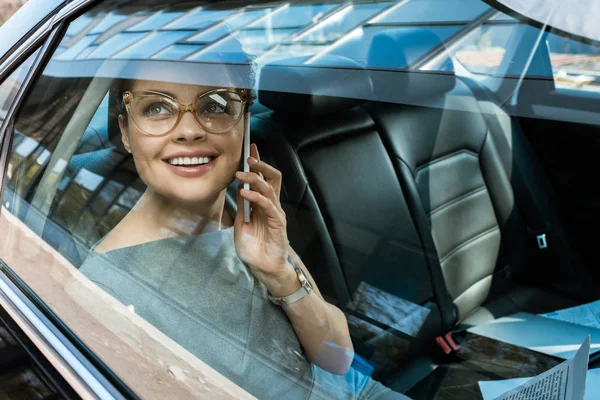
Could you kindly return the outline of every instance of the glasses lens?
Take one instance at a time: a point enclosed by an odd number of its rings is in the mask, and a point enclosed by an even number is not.
[[[132,118],[139,129],[148,134],[153,135],[161,135],[171,130],[175,125],[178,118],[179,108],[177,104],[169,99],[158,95],[142,95],[133,99],[129,107]]]
[[[195,105],[196,111],[196,116],[201,124],[209,131],[218,132],[223,132],[229,130],[235,125],[243,111],[243,103],[240,95],[235,92],[224,91],[220,92],[207,93],[198,98]]]

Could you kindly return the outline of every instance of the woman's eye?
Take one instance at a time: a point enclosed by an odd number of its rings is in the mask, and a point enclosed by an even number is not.
[[[216,114],[225,113],[226,111],[226,107],[216,102],[208,104],[207,104],[202,111],[204,113],[212,114]]]
[[[164,104],[159,103],[155,103],[148,106],[145,111],[144,114],[148,116],[168,115],[172,114],[172,113],[169,107],[168,107]]]

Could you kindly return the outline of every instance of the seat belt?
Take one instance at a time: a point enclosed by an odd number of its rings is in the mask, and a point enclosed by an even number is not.
[[[549,243],[550,222],[543,217],[527,182],[522,173],[525,168],[519,159],[526,155],[520,153],[519,148],[525,143],[519,143],[519,145],[511,148],[513,155],[512,159],[514,167],[511,173],[510,180],[513,187],[513,193],[521,215],[525,223],[529,235],[533,237],[534,243],[537,249],[548,253]],[[461,77],[461,81],[465,83],[471,90],[478,101],[487,101],[497,105],[495,99],[475,82],[470,79]],[[488,124],[495,122],[499,126],[499,121],[493,121],[494,116],[493,114],[483,111],[480,107],[481,113]],[[515,123],[511,119],[511,124]]]

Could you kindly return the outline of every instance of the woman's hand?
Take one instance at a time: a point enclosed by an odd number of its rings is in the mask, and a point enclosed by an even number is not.
[[[234,224],[234,233],[236,248],[239,257],[248,265],[252,272],[267,288],[271,295],[279,297],[290,295],[301,287],[293,267],[288,263],[288,245],[286,217],[279,200],[282,179],[281,172],[261,160],[256,145],[252,143],[249,161],[251,172],[247,173],[237,171],[236,176],[241,182],[250,184],[250,191],[243,190],[242,185],[238,186],[237,199],[238,212]],[[244,222],[243,209],[243,198],[250,201],[252,210],[249,224]]]

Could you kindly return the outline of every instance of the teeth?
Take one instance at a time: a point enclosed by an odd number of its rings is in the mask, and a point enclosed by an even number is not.
[[[208,163],[213,159],[210,157],[175,157],[166,161],[172,165],[200,165]]]

